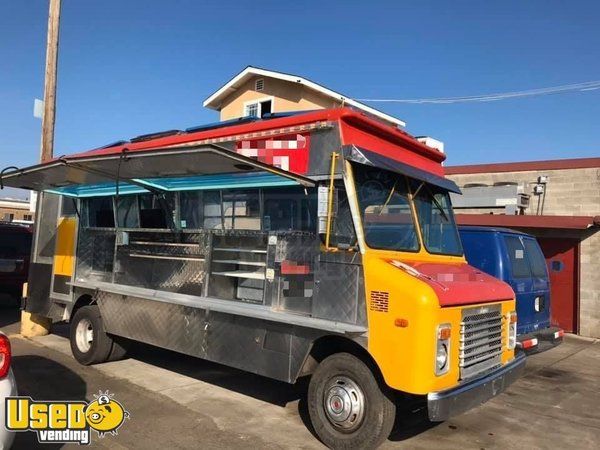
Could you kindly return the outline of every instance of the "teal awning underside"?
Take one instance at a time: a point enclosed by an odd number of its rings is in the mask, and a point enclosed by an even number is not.
[[[208,190],[267,187],[294,186],[300,184],[294,180],[270,173],[240,173],[236,174],[202,175],[202,176],[183,177],[134,179],[135,184],[124,182],[119,182],[119,195],[136,194],[159,190],[169,192],[199,190]],[[46,192],[78,198],[108,196],[117,195],[116,182],[109,182],[100,184],[80,185],[75,185],[52,189],[45,189]],[[149,186],[145,190],[141,185]]]

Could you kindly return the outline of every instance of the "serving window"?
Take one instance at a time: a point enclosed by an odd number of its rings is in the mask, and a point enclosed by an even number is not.
[[[95,228],[115,228],[115,204],[116,206],[116,222],[119,228],[136,229],[222,230],[291,231],[317,231],[317,198],[316,189],[299,187],[227,190],[204,190],[159,194],[150,193],[91,198],[82,201],[83,215],[86,219],[82,221],[84,226]],[[336,226],[346,222],[351,225],[351,220],[342,221],[336,220]]]

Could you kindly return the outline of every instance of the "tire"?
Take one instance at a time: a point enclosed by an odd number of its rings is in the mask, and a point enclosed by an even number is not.
[[[366,364],[356,357],[348,353],[339,353],[328,357],[322,361],[315,371],[311,379],[308,392],[308,408],[312,424],[317,435],[326,446],[333,449],[375,449],[389,437],[394,424],[396,408],[388,389],[380,386],[373,373]]]
[[[71,321],[70,332],[70,343],[72,352],[75,359],[82,365],[88,365],[100,363],[107,361],[113,346],[113,339],[105,332],[103,323],[98,306],[94,305],[84,306],[77,310]]]
[[[109,361],[115,361],[119,360],[124,359],[127,355],[131,341],[128,340],[119,336],[109,335],[113,340],[113,344],[111,350],[107,359]]]

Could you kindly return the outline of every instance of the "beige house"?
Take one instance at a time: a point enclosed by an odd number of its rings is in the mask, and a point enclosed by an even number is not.
[[[205,107],[219,111],[221,121],[229,120],[249,116],[261,117],[270,113],[280,113],[349,106],[377,118],[394,126],[405,127],[403,121],[300,76],[248,66],[206,99],[203,104]]]

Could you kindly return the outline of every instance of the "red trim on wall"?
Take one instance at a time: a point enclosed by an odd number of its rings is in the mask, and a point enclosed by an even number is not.
[[[445,175],[474,174],[488,173],[511,172],[533,171],[546,170],[560,170],[584,168],[600,168],[600,158],[580,158],[576,159],[565,159],[553,160],[531,161],[503,163],[449,166],[445,167]]]
[[[556,216],[540,215],[536,216],[518,215],[468,214],[459,214],[456,214],[456,220],[459,225],[488,226],[511,227],[536,228],[580,229],[586,229],[595,226],[600,226],[600,216]]]

